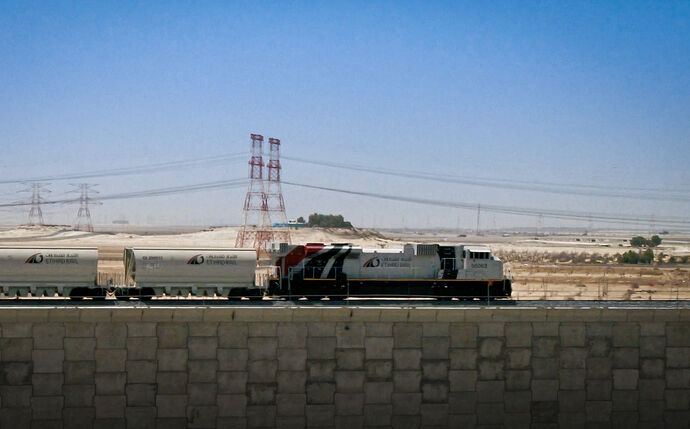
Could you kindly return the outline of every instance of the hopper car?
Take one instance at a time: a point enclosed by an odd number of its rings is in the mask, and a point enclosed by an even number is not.
[[[503,262],[491,254],[488,247],[478,245],[407,244],[401,249],[367,249],[349,244],[310,243],[305,245],[292,245],[285,243],[270,243],[266,248],[270,258],[268,266],[257,268],[257,253],[255,249],[213,248],[125,248],[124,253],[125,283],[103,287],[97,285],[98,249],[82,247],[0,247],[0,291],[5,297],[46,296],[104,299],[109,292],[120,299],[174,296],[192,296],[260,299],[265,296],[292,299],[308,299],[360,297],[433,297],[441,299],[503,298],[511,295],[511,281],[503,276]]]

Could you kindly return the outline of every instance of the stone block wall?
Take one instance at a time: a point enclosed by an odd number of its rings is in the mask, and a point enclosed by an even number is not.
[[[353,429],[359,427],[513,427],[536,428],[575,427],[690,427],[690,309],[663,309],[357,308],[337,307],[255,308],[88,308],[0,309],[0,428],[98,428],[329,427]]]

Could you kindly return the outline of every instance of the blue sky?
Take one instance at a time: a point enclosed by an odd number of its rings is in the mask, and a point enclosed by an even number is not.
[[[511,179],[606,185],[677,187],[690,188],[690,2],[613,2],[1,2],[0,11],[0,137],[2,177],[11,178],[99,169],[248,151],[250,132],[282,139],[284,155],[410,170]],[[439,184],[313,167],[284,161],[284,180],[328,186],[477,203],[560,209],[685,216],[689,204],[607,199]],[[288,216],[295,217],[316,211],[343,213],[357,224],[424,226],[473,226],[474,213],[375,200],[285,187]],[[137,223],[237,223],[241,219],[242,189],[108,203],[93,210],[101,223],[124,216]],[[174,173],[98,179],[102,194],[246,177],[246,165],[240,162],[225,166],[190,169]],[[534,219],[488,215],[486,226],[533,225]],[[54,222],[71,222],[77,207],[51,207]],[[14,201],[16,186],[2,186],[0,199]],[[0,220],[23,220],[23,211],[0,212]],[[61,195],[69,186],[55,182],[51,196]]]

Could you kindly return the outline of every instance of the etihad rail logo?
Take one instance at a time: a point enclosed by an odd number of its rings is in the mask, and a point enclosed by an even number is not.
[[[26,263],[39,264],[43,262],[44,260],[44,258],[42,254],[41,253],[37,253],[32,255],[24,262]]]
[[[379,267],[380,265],[380,260],[378,257],[374,257],[367,261],[363,266],[364,267]]]
[[[187,264],[198,265],[203,264],[205,260],[203,256],[201,254],[197,254],[188,259]]]

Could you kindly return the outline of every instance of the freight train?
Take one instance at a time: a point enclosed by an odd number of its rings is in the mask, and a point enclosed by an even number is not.
[[[440,299],[504,298],[511,296],[511,280],[504,276],[502,261],[490,253],[489,247],[477,245],[407,244],[401,249],[367,249],[345,243],[293,245],[285,243],[271,243],[266,247],[270,260],[257,268],[257,253],[254,249],[212,248],[128,248],[124,249],[125,279],[123,284],[102,286],[97,285],[98,252],[96,248],[74,247],[0,247],[0,292],[4,297],[59,296],[80,299],[87,297],[100,300],[111,294],[120,299],[180,296],[223,297],[231,299],[261,299],[265,296],[289,299],[344,299],[350,297],[433,297]]]

